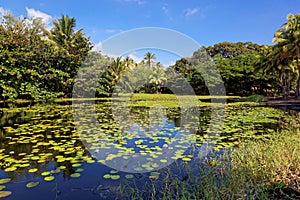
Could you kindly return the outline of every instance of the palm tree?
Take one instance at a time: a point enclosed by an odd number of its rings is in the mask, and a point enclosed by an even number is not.
[[[275,35],[273,41],[276,43],[273,54],[275,58],[276,59],[275,64],[283,64],[287,66],[287,67],[291,69],[295,67],[296,67],[298,71],[297,73],[296,96],[298,98],[300,98],[300,67],[299,63],[300,55],[300,13],[296,14],[298,15],[289,14],[287,17],[287,22],[282,25],[279,30],[275,32]]]
[[[149,82],[152,86],[152,87],[156,93],[159,93],[161,88],[165,82],[167,80],[165,71],[162,66],[161,66],[159,62],[157,66],[154,70],[153,70],[149,77]]]
[[[155,54],[150,53],[152,52],[148,52],[144,55],[144,59],[147,63],[150,69],[151,67],[151,62],[154,60],[156,60],[156,58]]]
[[[67,53],[85,55],[89,51],[91,47],[91,43],[90,42],[85,36],[82,32],[83,29],[79,29],[78,31],[75,31],[76,22],[75,18],[72,18],[67,15],[62,15],[61,19],[56,20],[56,18],[53,22],[54,27],[50,31],[44,30],[50,41],[51,42],[61,47],[67,51]]]
[[[127,69],[131,69],[135,67],[136,66],[133,60],[133,59],[128,56],[126,56],[124,60],[123,59],[124,65],[125,65]]]
[[[120,78],[126,69],[125,65],[121,62],[122,57],[116,57],[118,58],[114,59],[111,65],[110,70],[111,68],[112,81],[113,85],[116,84],[116,83]]]

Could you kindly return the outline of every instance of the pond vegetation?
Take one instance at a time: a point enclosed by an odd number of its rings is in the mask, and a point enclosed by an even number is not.
[[[150,126],[149,116],[151,115],[152,100],[159,104],[165,102],[163,97],[161,101],[153,96],[149,99],[150,104],[139,106],[133,105],[130,114],[135,123],[122,126],[115,123],[112,113],[111,102],[97,102],[96,107],[96,113],[103,135],[97,134],[103,142],[99,145],[94,135],[80,135],[76,129],[74,124],[71,105],[64,105],[56,103],[44,105],[35,104],[28,107],[12,107],[2,109],[1,128],[0,160],[1,176],[0,183],[3,196],[10,195],[16,198],[21,194],[15,191],[21,189],[23,197],[31,195],[31,190],[37,187],[36,192],[44,192],[47,183],[59,193],[50,192],[49,199],[56,195],[60,198],[68,196],[78,195],[79,191],[83,193],[90,184],[86,177],[98,177],[93,181],[98,188],[89,188],[93,191],[90,199],[97,198],[99,194],[104,198],[121,197],[130,199],[135,198],[161,198],[172,199],[176,197],[204,198],[216,197],[221,194],[222,189],[216,194],[216,188],[204,188],[209,182],[211,187],[216,184],[225,188],[230,181],[235,181],[239,178],[222,180],[228,176],[239,175],[232,169],[242,170],[243,163],[247,162],[247,172],[240,174],[244,179],[251,178],[256,181],[261,181],[273,180],[267,183],[281,184],[277,181],[296,181],[295,175],[299,167],[296,161],[299,157],[297,149],[293,150],[292,162],[287,161],[292,169],[284,174],[278,174],[279,169],[274,167],[283,167],[287,162],[276,160],[272,169],[268,167],[269,171],[262,171],[270,158],[267,154],[262,154],[266,145],[272,146],[277,136],[279,142],[285,134],[292,134],[285,127],[297,128],[298,123],[294,118],[282,111],[269,107],[263,107],[256,103],[241,102],[228,104],[226,108],[226,115],[222,132],[211,144],[206,142],[211,114],[211,103],[206,103],[201,108],[198,123],[187,125],[186,129],[197,126],[197,131],[177,140],[171,137],[180,130],[180,114],[185,109],[173,107],[174,102],[170,99],[164,116],[160,119],[160,123],[165,123],[162,129],[146,131]],[[133,172],[118,171],[108,167],[110,162],[119,158],[134,157],[138,151],[149,161],[141,165],[136,164]],[[94,150],[105,151],[113,146],[117,151],[97,158],[94,153],[88,152]],[[267,195],[266,191],[269,187],[258,187],[259,191],[254,188],[250,195]],[[238,189],[248,184],[244,183],[229,193],[228,199],[235,197],[242,194]],[[164,150],[172,147],[177,147],[172,156],[160,158]],[[206,146],[210,149],[207,157],[201,157],[201,147]],[[266,164],[258,166],[253,156],[267,156],[258,160]],[[170,166],[161,168],[170,159],[174,161]],[[250,146],[256,146],[255,153],[251,151]],[[82,126],[83,129],[90,130],[89,126]],[[189,107],[185,112],[193,112]],[[139,131],[143,131],[143,136],[139,135]],[[134,98],[133,103],[141,98]],[[292,138],[296,139],[297,131]],[[89,145],[84,145],[86,139]],[[276,149],[280,151],[281,145]],[[145,170],[151,172],[141,173]],[[76,179],[81,183],[72,181]],[[193,143],[187,143],[188,139]],[[171,97],[165,96],[166,100]],[[163,190],[157,189],[163,187]]]

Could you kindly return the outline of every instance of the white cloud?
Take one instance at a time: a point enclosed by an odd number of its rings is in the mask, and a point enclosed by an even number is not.
[[[100,43],[95,44],[92,50],[92,51],[101,52],[102,52],[103,48],[102,47],[102,42],[98,42]]]
[[[168,6],[168,4],[164,4],[162,7],[162,10],[167,17],[171,20],[172,20],[172,16],[171,18],[170,13]]]
[[[189,8],[184,11],[184,15],[187,17],[192,16],[199,12],[199,8]]]
[[[139,63],[144,59],[142,58],[141,58],[137,56],[136,57],[136,52],[135,51],[130,53],[127,55],[137,63]]]
[[[12,12],[10,12],[10,11],[5,9],[2,7],[0,7],[0,17],[2,17]]]
[[[108,33],[119,33],[123,31],[120,29],[121,30],[117,29],[106,29],[105,32]]]
[[[50,25],[52,21],[52,16],[49,15],[40,11],[36,10],[32,8],[28,8],[26,7],[27,14],[28,18],[41,18],[42,22],[46,25],[46,28],[50,28]]]
[[[175,65],[176,61],[169,61],[168,63],[162,64],[164,67],[168,67],[174,65]]]

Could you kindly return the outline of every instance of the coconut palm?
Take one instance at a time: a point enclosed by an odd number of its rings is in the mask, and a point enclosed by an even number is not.
[[[114,59],[110,67],[110,73],[111,71],[113,85],[116,84],[116,83],[120,78],[126,69],[125,65],[121,62],[122,57],[116,57],[118,58]]]
[[[150,69],[151,67],[151,62],[154,60],[156,60],[156,58],[155,54],[150,53],[152,52],[147,52],[144,56],[144,60],[145,60],[149,67]]]
[[[159,63],[156,67],[151,73],[149,77],[149,82],[152,86],[152,87],[156,93],[159,93],[161,89],[161,88],[166,81],[167,79],[165,71],[161,65]]]
[[[296,14],[297,15],[289,14],[287,17],[287,22],[282,25],[279,30],[275,32],[275,35],[273,41],[276,43],[273,54],[276,60],[275,59],[275,64],[283,64],[287,66],[291,69],[293,68],[297,68],[298,73],[297,71],[296,73],[298,77],[297,80],[296,93],[296,97],[300,99],[300,75],[299,77],[300,71],[300,67],[299,63],[300,55],[300,13]]]
[[[56,18],[53,22],[54,27],[50,31],[44,30],[49,39],[49,41],[60,47],[61,47],[67,51],[67,53],[82,55],[86,55],[88,51],[89,51],[91,47],[91,43],[90,42],[85,36],[82,32],[83,29],[78,29],[80,30],[75,31],[76,22],[75,18],[72,18],[67,15],[62,15],[61,19],[56,20]]]

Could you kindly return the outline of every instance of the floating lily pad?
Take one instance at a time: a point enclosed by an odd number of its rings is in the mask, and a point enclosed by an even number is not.
[[[0,184],[4,184],[10,182],[12,180],[9,178],[3,178],[5,179],[0,179]]]
[[[83,164],[77,163],[73,164],[72,163],[72,167],[79,167]]]
[[[1,191],[7,187],[4,185],[0,185],[0,191]]]
[[[37,186],[41,183],[37,182],[30,182],[26,184],[27,189],[28,188],[32,188]]]
[[[125,178],[130,179],[134,178],[134,175],[130,174],[126,174],[125,177]]]
[[[36,168],[31,168],[33,169],[29,169],[28,172],[33,173],[38,171],[38,169]]]
[[[13,193],[10,191],[0,191],[0,198],[3,198],[11,195]]]
[[[8,168],[7,168],[3,171],[7,172],[11,172],[17,170],[17,168],[13,166]]]
[[[43,172],[40,174],[43,176],[47,176],[51,174],[51,172],[47,171]]]
[[[78,178],[82,175],[79,173],[74,173],[70,175],[72,178]]]
[[[191,161],[191,158],[187,157],[183,157],[182,160],[185,161]]]
[[[111,174],[115,174],[118,173],[118,170],[111,170],[110,172]]]
[[[106,179],[111,178],[111,174],[106,174],[102,177]]]
[[[111,177],[109,177],[113,180],[117,180],[121,178],[120,177],[119,175],[111,175]]]
[[[83,168],[79,168],[74,171],[78,173],[85,171],[84,170]]]
[[[49,182],[55,179],[55,177],[53,176],[48,176],[44,178],[44,180]]]

